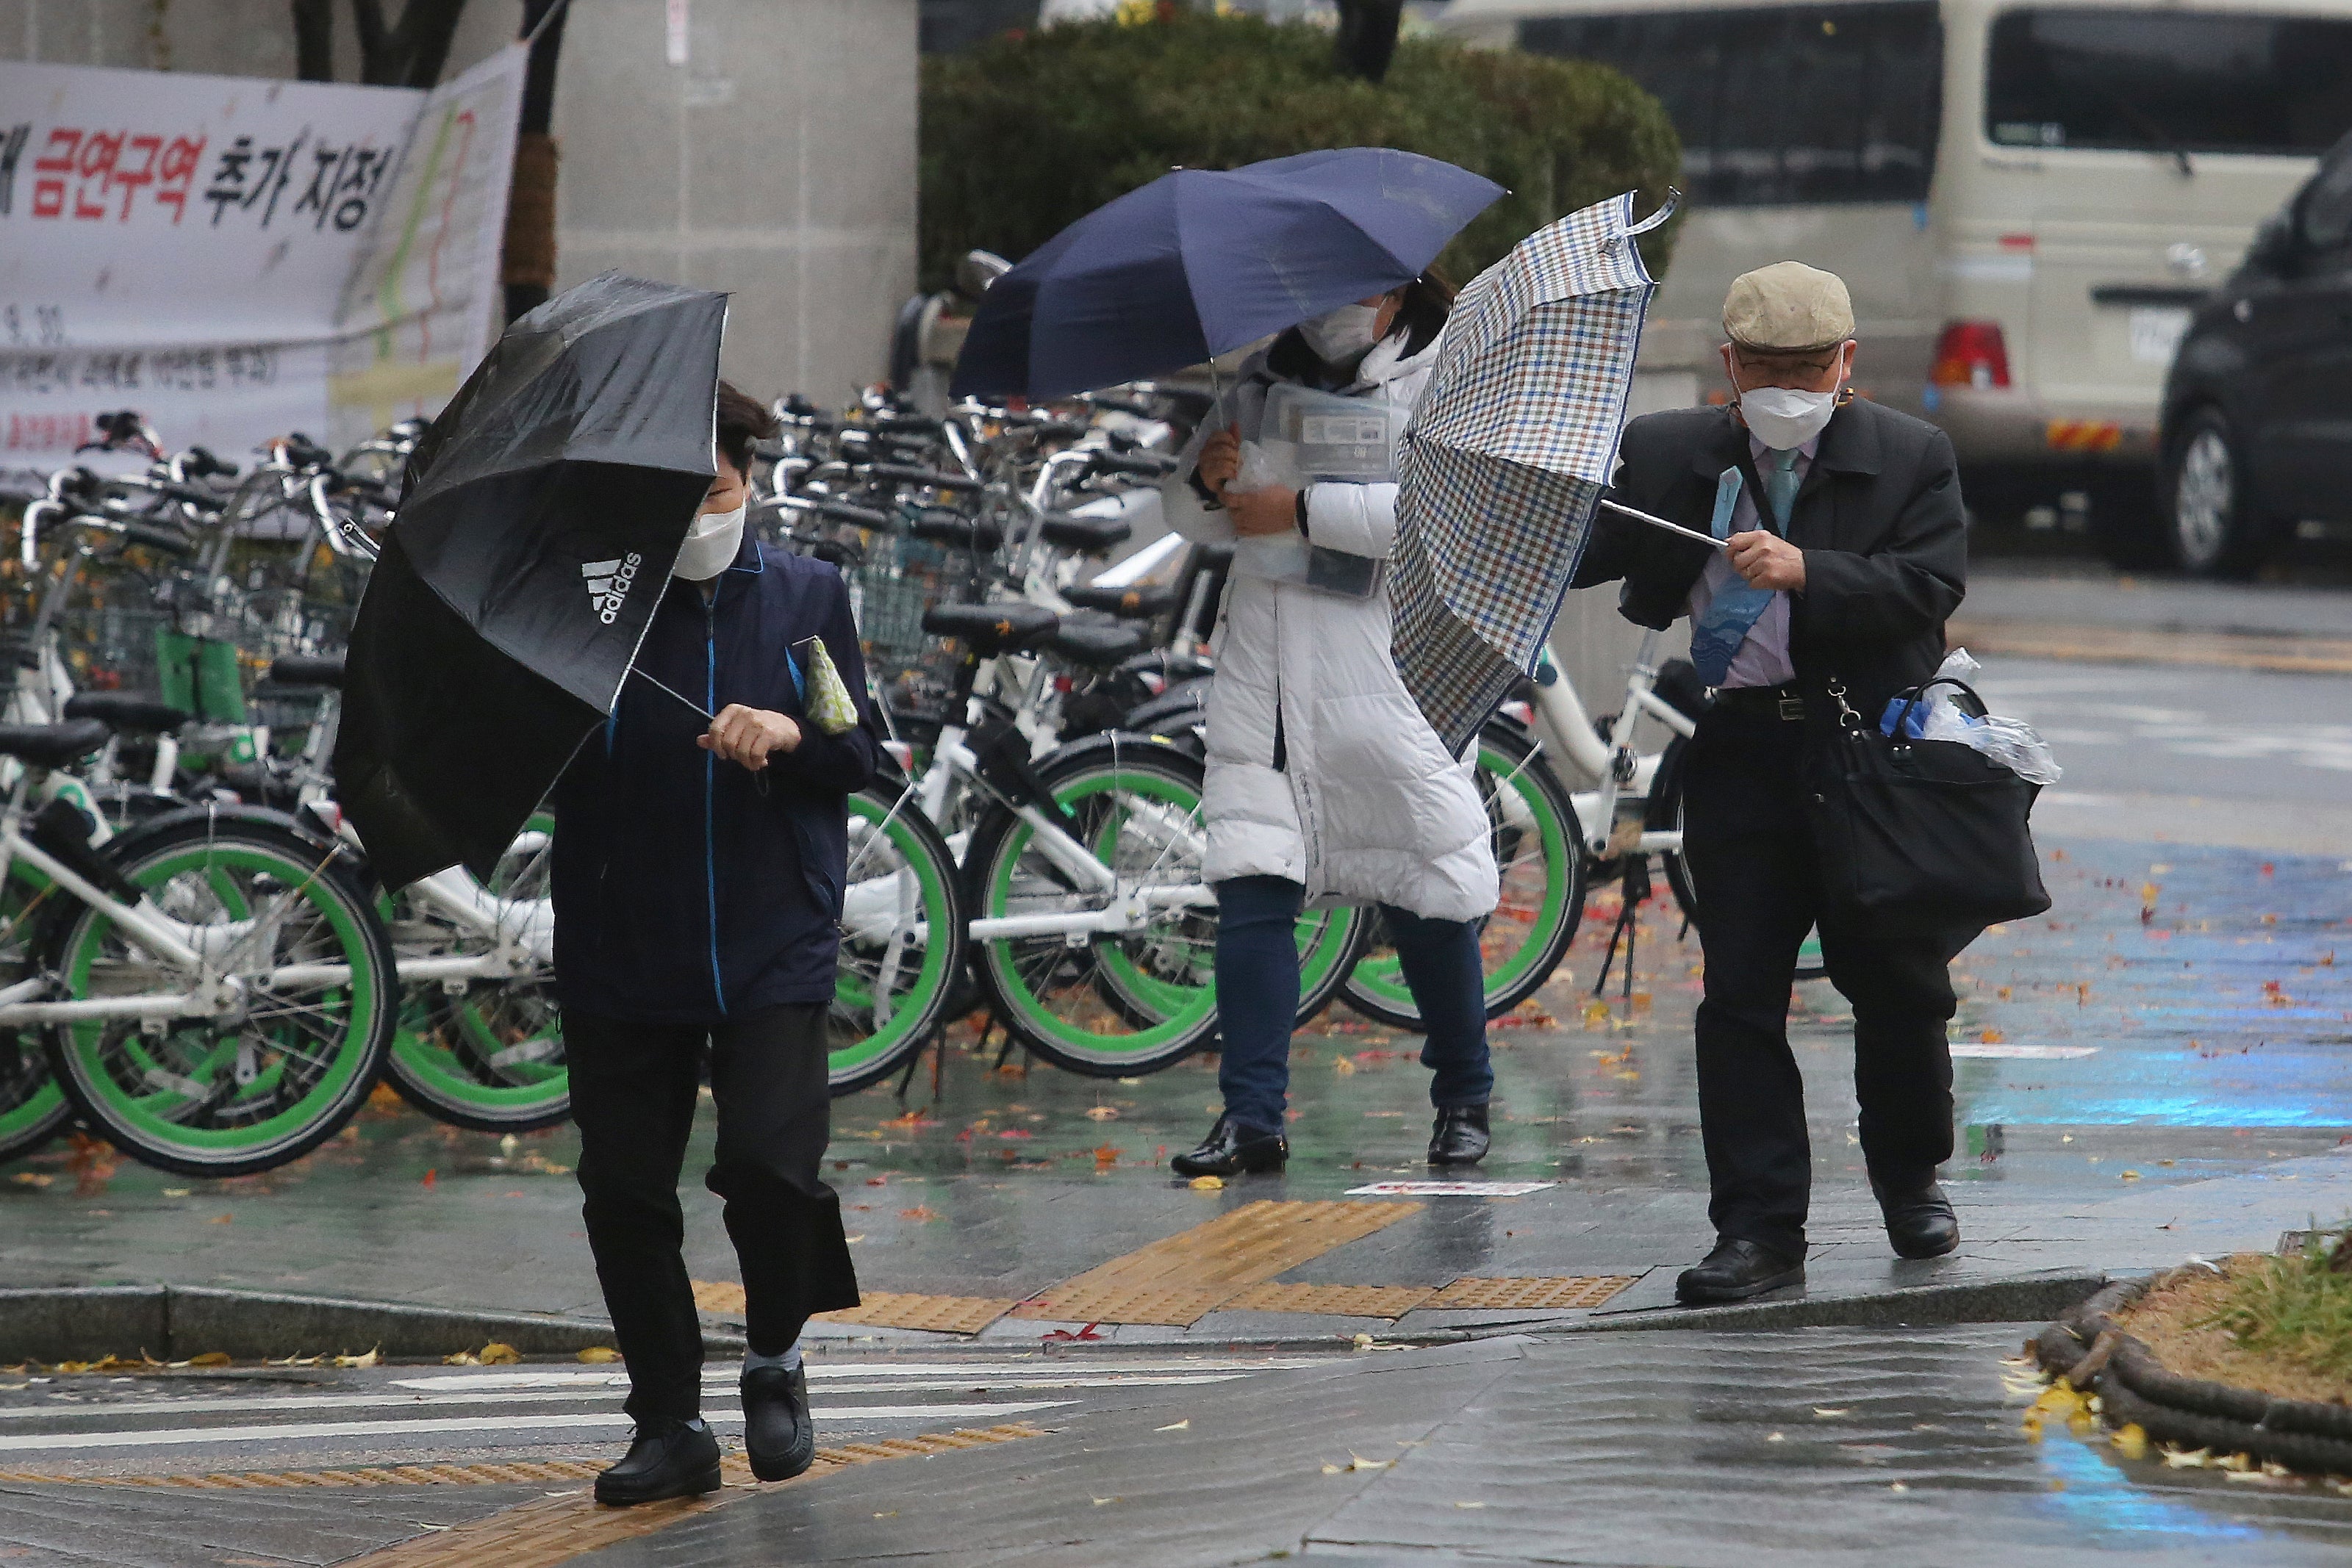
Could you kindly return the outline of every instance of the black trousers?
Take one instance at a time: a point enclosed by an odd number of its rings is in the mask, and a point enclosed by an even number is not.
[[[860,1299],[835,1193],[818,1175],[830,1134],[824,1003],[764,1009],[710,1029],[625,1021],[567,1011],[562,1019],[573,1116],[583,1140],[578,1172],[589,1242],[632,1386],[625,1409],[638,1422],[698,1416],[704,1343],[681,1249],[685,1226],[677,1188],[694,1117],[706,1040],[718,1120],[716,1159],[705,1184],[724,1199],[723,1218],[741,1265],[751,1348],[772,1355],[789,1348],[812,1313],[854,1306]]]
[[[1718,1233],[1793,1254],[1804,1250],[1811,1165],[1801,1074],[1787,1038],[1787,1017],[1799,949],[1810,927],[1818,927],[1828,977],[1853,1006],[1861,1145],[1871,1177],[1900,1191],[1924,1185],[1953,1151],[1951,1069],[1946,1028],[1957,1007],[1948,964],[1974,933],[1924,937],[1890,933],[1822,906],[1816,848],[1803,811],[1801,769],[1805,726],[1769,715],[1717,709],[1705,716],[1689,747],[1685,785],[1685,853],[1699,901],[1705,981],[1696,1025],[1697,1081],[1711,1191],[1710,1218]]]

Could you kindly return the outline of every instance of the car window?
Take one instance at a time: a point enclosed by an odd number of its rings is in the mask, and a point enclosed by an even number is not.
[[[2332,250],[2344,246],[2352,236],[2352,138],[2336,147],[2312,181],[2302,199],[2300,218],[2305,243],[2316,250]]]
[[[2318,154],[2352,127],[2352,20],[2336,17],[2053,7],[2007,11],[1992,26],[1987,65],[1986,134],[1995,144],[2170,152]]]
[[[1593,60],[1621,70],[1660,99],[1684,143],[1683,183],[1697,201],[1712,205],[1924,201],[1933,173],[1940,102],[1943,34],[1935,0],[1875,0],[1857,4],[1605,12],[1526,19],[1517,40],[1529,52]]]

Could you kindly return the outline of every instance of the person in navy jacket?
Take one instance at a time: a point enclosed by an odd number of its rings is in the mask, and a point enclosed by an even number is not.
[[[629,1504],[717,1489],[719,1451],[698,1410],[703,1343],[682,1249],[679,1180],[706,1059],[718,1122],[715,1162],[708,1176],[740,1261],[749,1323],[742,1395],[751,1461],[763,1480],[803,1472],[814,1453],[797,1341],[808,1316],[859,1301],[835,1195],[818,1175],[829,1135],[828,1029],[846,869],[846,797],[874,778],[878,756],[847,587],[834,565],[763,546],[743,528],[753,444],[775,428],[764,407],[721,382],[715,477],[609,720],[585,742],[557,785],[553,886],[556,969],[589,1239],[632,1389],[625,1406],[637,1429],[627,1457],[597,1479],[599,1500]],[[818,639],[859,705],[860,725],[828,736],[806,716],[812,636]]]

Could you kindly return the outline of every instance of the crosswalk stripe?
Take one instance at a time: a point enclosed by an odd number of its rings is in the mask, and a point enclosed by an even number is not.
[[[305,1409],[421,1408],[462,1405],[517,1405],[615,1398],[627,1383],[624,1377],[592,1385],[466,1392],[263,1396],[0,1409],[0,1422],[56,1418],[85,1419],[100,1417]],[[854,1412],[858,1406],[834,1403],[837,1397],[910,1391],[937,1392],[968,1388],[978,1391],[1188,1385],[1223,1382],[1248,1375],[1242,1373],[1127,1376],[1112,1375],[1017,1378],[1001,1377],[921,1379],[854,1388],[824,1388],[814,1406],[821,1411]],[[711,1398],[730,1399],[734,1371],[726,1374],[727,1388],[712,1390]],[[401,1382],[394,1386],[412,1389],[417,1383]]]
[[[630,1417],[618,1411],[558,1415],[232,1426],[68,1434],[29,1434],[0,1437],[0,1451],[86,1449],[251,1442],[295,1442],[342,1437],[392,1438],[432,1433],[494,1432],[630,1426]],[[889,1420],[955,1420],[967,1422],[1062,1406],[1072,1401],[1031,1401],[844,1407],[814,1412],[837,1423]],[[719,1412],[705,1417],[714,1426],[739,1425],[740,1413]]]

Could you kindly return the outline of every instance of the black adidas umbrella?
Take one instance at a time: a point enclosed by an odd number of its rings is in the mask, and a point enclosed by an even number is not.
[[[613,706],[714,471],[715,399],[726,297],[608,273],[566,292],[515,322],[434,423],[412,459],[400,506],[363,596],[350,640],[341,723],[333,760],[339,798],[384,886],[394,889],[455,862],[486,877],[582,742]]]

